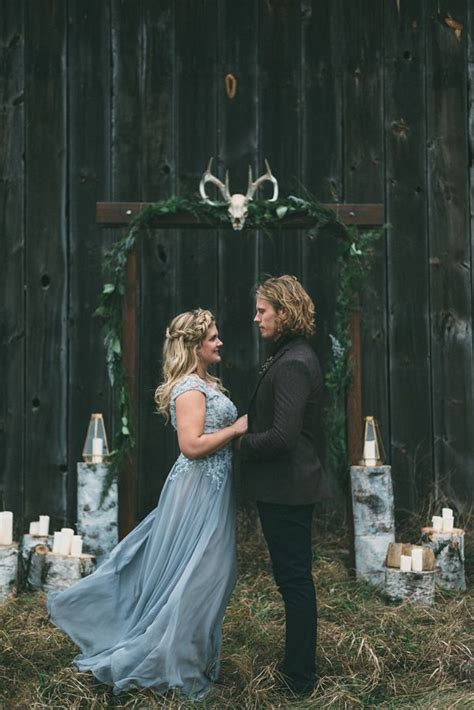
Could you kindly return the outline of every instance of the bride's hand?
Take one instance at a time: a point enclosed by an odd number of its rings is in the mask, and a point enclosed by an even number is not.
[[[237,437],[241,436],[247,432],[248,426],[247,415],[243,415],[236,420],[233,425],[233,428]]]

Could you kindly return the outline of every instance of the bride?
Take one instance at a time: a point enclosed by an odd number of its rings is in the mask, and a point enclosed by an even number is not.
[[[235,583],[235,518],[231,476],[233,440],[247,431],[247,416],[237,417],[236,408],[227,397],[219,380],[208,372],[208,367],[220,362],[220,342],[214,318],[208,310],[199,309],[176,316],[167,330],[163,353],[163,381],[154,394],[158,409],[176,428],[181,453],[167,477],[158,505],[137,527],[114,548],[107,561],[92,574],[66,590],[48,594],[48,609],[52,622],[66,632],[83,652],[73,660],[79,671],[90,671],[102,682],[112,685],[115,694],[132,687],[150,687],[161,693],[178,688],[184,695],[202,698],[218,675],[222,623],[225,609]]]

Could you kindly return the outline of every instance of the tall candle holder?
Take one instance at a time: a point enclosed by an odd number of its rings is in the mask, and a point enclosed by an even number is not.
[[[86,463],[91,464],[99,464],[109,460],[109,451],[106,432],[102,413],[93,413],[90,419],[86,438],[83,450],[83,458]]]
[[[363,448],[363,455],[360,464],[361,466],[374,467],[382,466],[385,455],[377,421],[374,416],[366,416],[365,418]]]

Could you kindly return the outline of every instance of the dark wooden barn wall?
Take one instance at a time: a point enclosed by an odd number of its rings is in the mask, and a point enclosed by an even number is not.
[[[0,0],[0,196],[1,252],[0,507],[10,508],[27,521],[47,511],[59,522],[75,517],[76,468],[91,411],[103,411],[111,429],[111,396],[106,377],[99,322],[92,317],[103,279],[102,253],[118,234],[97,229],[94,214],[96,200],[151,200],[194,191],[210,155],[220,176],[229,167],[232,191],[245,189],[248,163],[260,171],[267,156],[284,195],[304,188],[324,201],[385,201],[389,229],[379,246],[372,283],[362,297],[363,411],[378,417],[393,470],[398,510],[414,510],[428,495],[448,495],[459,503],[470,500],[474,489],[472,313],[472,174],[469,145],[469,109],[472,105],[474,14],[467,0],[352,0],[268,0],[232,2],[228,0],[68,0]],[[226,348],[221,374],[242,412],[262,354],[252,319],[251,287],[262,273],[292,272],[302,277],[318,306],[317,348],[324,363],[328,363],[335,292],[334,245],[307,233],[263,234],[164,231],[145,241],[140,252],[139,393],[139,471],[137,477],[137,517],[153,506],[177,449],[173,435],[153,413],[153,392],[157,383],[164,326],[173,314],[199,304],[216,310]],[[235,99],[226,97],[224,78],[230,72],[238,79]]]

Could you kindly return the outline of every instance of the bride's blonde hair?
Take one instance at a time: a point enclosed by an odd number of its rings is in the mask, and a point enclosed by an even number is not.
[[[199,359],[198,350],[210,328],[215,322],[215,318],[210,311],[199,308],[193,311],[184,312],[173,319],[167,329],[163,350],[163,380],[154,393],[158,411],[168,420],[169,416],[172,389],[180,379],[198,371]],[[224,390],[219,379],[207,373],[206,379],[214,383],[219,389]]]

